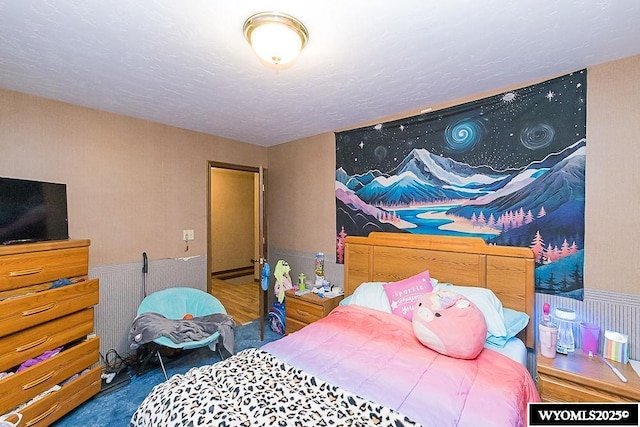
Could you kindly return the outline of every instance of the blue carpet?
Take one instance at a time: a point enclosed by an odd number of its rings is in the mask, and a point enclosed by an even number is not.
[[[165,381],[164,376],[159,367],[140,376],[132,376],[130,384],[93,398],[87,401],[54,424],[55,427],[98,426],[128,426],[130,419],[137,408],[154,386]],[[186,373],[192,367],[215,363],[221,360],[217,352],[213,352],[207,347],[184,352],[181,356],[165,362],[168,377],[173,375]],[[273,332],[265,320],[265,330],[264,341],[260,341],[259,320],[235,328],[235,345],[238,352],[247,348],[258,348],[267,343],[278,339],[282,336]]]

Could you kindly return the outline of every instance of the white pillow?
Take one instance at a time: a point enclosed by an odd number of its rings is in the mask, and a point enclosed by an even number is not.
[[[477,306],[483,314],[485,318],[487,326],[487,336],[493,335],[495,337],[506,337],[507,333],[504,321],[504,316],[502,303],[490,289],[483,288],[454,285],[447,283],[440,283],[433,289],[448,290],[463,295]]]
[[[353,304],[362,306],[386,312],[391,313],[391,308],[386,294],[383,285],[386,282],[364,282],[358,286],[349,299],[349,304]]]

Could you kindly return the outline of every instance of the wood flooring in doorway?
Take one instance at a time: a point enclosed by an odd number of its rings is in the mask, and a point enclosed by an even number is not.
[[[233,284],[226,281],[213,278],[212,281],[212,294],[220,300],[229,315],[233,317],[237,325],[241,325],[259,318],[259,293],[261,290],[259,283],[248,278],[249,282],[240,284]]]

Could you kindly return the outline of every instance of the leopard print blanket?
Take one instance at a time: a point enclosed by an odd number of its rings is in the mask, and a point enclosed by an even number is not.
[[[301,426],[413,426],[417,424],[393,410],[364,399],[283,362],[269,353],[256,349],[247,349],[230,358],[215,364],[191,369],[185,375],[175,375],[166,382],[156,386],[133,415],[129,426]]]

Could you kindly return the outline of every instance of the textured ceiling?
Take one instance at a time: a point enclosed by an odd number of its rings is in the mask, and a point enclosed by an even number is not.
[[[493,0],[330,0],[316,1],[240,0],[0,0],[0,88],[8,89],[265,146],[269,146],[326,132],[350,127],[507,86],[553,76],[640,53],[640,0],[523,0],[515,1]],[[275,70],[262,65],[243,38],[242,25],[247,17],[263,10],[278,10],[292,15],[304,22],[310,33],[309,43],[297,60],[287,69]]]

